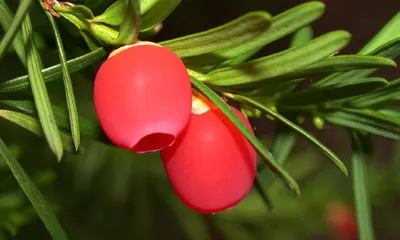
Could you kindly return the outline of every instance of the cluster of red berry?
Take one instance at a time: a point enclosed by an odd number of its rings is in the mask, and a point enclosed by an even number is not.
[[[213,213],[225,210],[233,207],[241,201],[251,189],[255,177],[256,167],[256,151],[231,121],[210,101],[192,89],[189,75],[184,64],[179,57],[169,50],[157,44],[148,42],[141,42],[115,50],[99,69],[94,83],[94,103],[99,121],[105,133],[114,144],[122,148],[128,149],[136,153],[159,151],[168,177],[178,197],[188,206],[200,212],[207,213]],[[233,106],[232,109],[247,127],[252,131],[249,121]]]

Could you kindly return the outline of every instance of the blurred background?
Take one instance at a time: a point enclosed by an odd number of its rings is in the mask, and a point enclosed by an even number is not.
[[[164,171],[158,153],[138,155],[106,145],[83,139],[84,154],[80,155],[66,154],[62,162],[58,163],[43,139],[0,118],[0,130],[4,139],[29,175],[33,178],[44,195],[55,209],[63,227],[71,239],[77,240],[126,239],[181,239],[196,240],[219,239],[237,240],[256,239],[356,239],[353,211],[352,180],[344,176],[331,162],[309,143],[300,137],[285,167],[298,181],[302,190],[302,198],[295,197],[278,181],[268,191],[274,207],[270,212],[255,189],[234,209],[215,215],[201,215],[189,209],[181,203],[172,190]],[[400,239],[400,225],[397,221],[400,211],[397,206],[400,199],[400,144],[375,136],[372,154],[368,161],[369,184],[375,231],[378,239]],[[162,31],[150,40],[159,41],[186,35],[218,26],[253,10],[264,10],[276,15],[305,1],[296,0],[276,1],[251,0],[247,1],[228,0],[184,0],[165,22]],[[400,8],[400,2],[396,0],[324,0],[327,7],[326,15],[312,25],[315,36],[334,30],[343,29],[351,32],[354,38],[344,53],[356,53]],[[4,162],[0,161],[0,239],[50,239],[49,235]],[[41,9],[33,9],[32,18],[44,65],[50,66],[60,62],[51,31]],[[72,75],[80,114],[95,120],[92,98],[92,84],[98,64]],[[342,129],[327,125],[320,131],[307,122],[304,127],[313,134],[342,158],[349,167],[350,150],[351,146],[347,133]],[[77,38],[71,25],[61,19],[59,23],[68,59],[73,58],[88,51],[83,41]],[[0,82],[26,74],[15,53],[10,52],[0,66]],[[275,130],[275,122],[262,119],[254,122],[257,134],[269,147]],[[66,108],[62,80],[48,85],[53,103]],[[280,51],[288,47],[290,38],[288,37],[267,46],[259,55],[265,55]],[[392,79],[400,76],[398,69],[378,71],[377,75]],[[98,12],[103,11],[106,4],[99,4]],[[6,1],[15,7],[16,1]]]

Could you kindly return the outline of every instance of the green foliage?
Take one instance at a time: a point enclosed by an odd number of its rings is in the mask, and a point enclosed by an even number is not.
[[[253,99],[243,96],[238,95],[224,94],[228,97],[256,108],[264,113],[269,115],[277,119],[281,122],[299,134],[305,137],[314,144],[325,154],[342,170],[345,175],[348,175],[346,167],[334,153],[320,142],[313,136],[282,115],[276,112],[265,106],[261,103]]]
[[[102,135],[100,126],[98,123],[81,116],[78,116],[78,120],[80,125],[80,133],[84,136],[88,138],[93,139],[100,140]],[[33,102],[29,100],[0,100],[1,104],[2,104],[16,110],[19,110],[28,114],[32,115],[37,115],[37,113]],[[69,119],[67,111],[57,106],[51,105],[58,126],[65,130],[70,130],[69,124]],[[76,149],[72,151],[73,153]]]
[[[14,38],[13,43],[14,49],[15,47],[16,52],[24,65],[26,66],[26,61],[24,45],[22,34],[19,28],[18,27],[23,22],[20,22],[22,18],[21,17],[19,21],[13,21],[13,16],[4,0],[1,0],[0,3],[0,23],[3,29],[9,29],[13,26],[11,25],[14,24],[13,29],[15,30],[7,33],[9,34],[8,39],[4,37],[1,42],[2,48],[1,52],[7,50],[11,40]],[[31,1],[27,1],[29,2],[24,2],[29,4],[25,7],[27,8],[19,7],[20,11],[27,11]],[[24,17],[25,14],[20,15]],[[16,33],[15,37],[12,36]],[[0,54],[4,56],[4,53]]]
[[[366,183],[367,176],[365,161],[367,148],[362,143],[363,135],[376,135],[395,140],[400,140],[400,114],[392,105],[399,101],[399,80],[388,81],[382,78],[371,76],[377,69],[396,67],[395,59],[400,55],[400,39],[397,31],[400,15],[395,15],[370,42],[358,54],[342,55],[338,53],[350,42],[351,34],[344,31],[334,31],[315,37],[310,25],[323,15],[325,8],[323,2],[311,1],[295,7],[275,16],[263,11],[250,12],[221,26],[205,31],[161,42],[163,46],[175,52],[185,63],[191,78],[193,87],[205,95],[232,121],[255,148],[263,163],[259,165],[255,187],[262,196],[257,201],[270,206],[275,199],[270,196],[274,175],[284,181],[289,189],[300,195],[301,188],[295,180],[300,179],[294,171],[288,171],[285,164],[297,142],[297,135],[301,135],[328,157],[347,175],[347,167],[336,154],[293,119],[310,115],[318,129],[323,129],[326,122],[347,128],[352,134],[353,147],[352,164],[352,175],[360,235],[360,239],[374,239]],[[47,144],[58,161],[64,158],[63,150],[79,156],[89,140],[109,144],[97,122],[85,116],[85,111],[79,111],[78,98],[75,94],[78,82],[72,87],[72,74],[93,76],[94,64],[105,58],[109,48],[133,43],[142,34],[157,34],[156,29],[173,11],[181,1],[177,0],[163,1],[149,0],[85,1],[85,5],[64,5],[58,2],[45,12],[53,34],[60,63],[46,68],[35,42],[32,24],[36,22],[37,14],[32,14],[34,7],[43,8],[43,2],[20,1],[14,16],[5,0],[0,0],[0,24],[6,32],[0,43],[0,60],[4,59],[12,45],[27,72],[0,83],[0,117],[46,139]],[[4,142],[0,138],[0,154],[54,239],[68,239],[49,205],[14,157]],[[242,111],[252,118],[266,117],[279,123],[270,149],[247,129],[236,116],[222,97],[240,105]],[[165,203],[176,211],[188,237],[192,239],[207,239],[206,226],[202,218],[170,198]],[[289,49],[254,59],[255,54],[265,46],[293,33]],[[226,237],[242,239],[250,238],[235,222],[225,223],[213,219],[213,223]],[[77,28],[72,39],[79,41],[81,36],[88,46],[75,48],[77,54],[66,52],[68,42],[63,40],[60,25]],[[50,83],[63,79],[67,108],[50,103]],[[19,194],[9,196],[11,200],[0,197],[0,209],[10,203],[16,204],[9,209],[19,208],[22,199]],[[296,90],[296,86],[311,77],[323,77],[319,81],[301,90]],[[121,184],[133,174],[119,165],[117,176]],[[11,225],[0,221],[0,226],[15,232],[19,224]],[[169,194],[166,187],[156,189],[156,195],[163,196]],[[141,206],[147,204],[149,198],[141,195],[137,200]],[[157,170],[145,169],[152,175],[161,176]],[[53,18],[50,13],[68,21],[63,22]],[[221,218],[236,214],[234,210]],[[303,172],[313,171],[309,165]],[[147,215],[142,209],[141,216]],[[88,74],[90,65],[93,70]]]
[[[22,34],[24,39],[27,61],[27,65],[28,75],[35,103],[35,104],[43,131],[49,145],[59,161],[61,160],[63,153],[61,140],[58,128],[55,122],[54,115],[50,106],[50,101],[45,83],[41,72],[42,64],[40,57],[35,45],[32,33],[32,29],[31,22],[29,15],[26,14],[22,30]]]
[[[292,108],[299,107],[303,108],[329,105],[333,101],[339,101],[348,98],[365,94],[380,88],[385,87],[388,83],[385,79],[379,78],[364,78],[360,79],[355,79],[350,82],[339,83],[337,84],[332,84],[326,87],[314,88],[305,89],[294,93],[288,94],[282,97],[279,101],[279,105],[285,108]]]
[[[352,162],[353,180],[353,184],[355,199],[357,215],[357,219],[359,224],[358,227],[360,234],[360,239],[371,240],[375,239],[374,234],[372,220],[370,203],[369,203],[368,180],[368,175],[366,167],[366,160],[368,149],[368,138],[364,138],[358,134],[352,131],[352,139],[353,151]]]
[[[381,88],[377,89],[366,94],[364,94],[360,96],[356,96],[347,101],[346,102],[345,104],[352,107],[357,108],[372,108],[384,105],[388,103],[396,101],[396,99],[400,90],[400,79],[396,79],[398,80],[393,80],[385,86]]]
[[[373,134],[389,138],[395,140],[400,140],[400,132],[399,119],[394,118],[380,114],[372,110],[360,110],[343,108],[339,110],[335,110],[331,112],[327,112],[322,115],[326,120],[340,126],[351,128]]]
[[[218,86],[225,86],[241,88],[247,88],[259,86],[265,83],[269,83],[273,81],[280,81],[279,76],[284,74],[289,73],[310,65],[338,51],[347,45],[350,39],[350,35],[346,32],[342,31],[338,31],[334,32],[331,32],[310,41],[302,46],[291,48],[282,52],[250,61],[238,66],[218,69],[207,74],[206,82]]]
[[[255,40],[261,41],[259,36],[264,34],[270,26],[272,20],[270,15],[268,13],[259,11],[246,14],[224,25],[202,32],[162,42],[161,45],[175,52],[179,57],[184,59],[187,64],[195,63],[197,58],[199,63],[204,63],[204,60],[210,58],[214,55],[219,58],[234,58],[240,55],[238,54],[227,56],[223,56],[223,54],[218,54],[219,51],[224,50],[226,51],[241,45],[246,45],[247,49],[251,43],[251,45],[256,44]],[[255,46],[259,47],[264,44],[261,42]],[[187,57],[192,57],[188,61]]]
[[[378,69],[374,68],[370,69],[365,69],[348,71],[335,73],[331,74],[312,85],[316,87],[337,83],[338,83],[356,78],[360,78],[368,76],[373,73],[377,70]],[[396,38],[378,47],[373,51],[372,51],[367,55],[375,56],[379,56],[391,59],[394,59],[400,56],[400,38]]]
[[[34,118],[30,116],[17,112],[6,110],[0,110],[0,116],[5,119],[16,124],[37,135],[42,136],[43,136],[43,132],[39,122]],[[65,150],[72,153],[76,152],[76,149],[70,136],[65,134],[66,133],[59,132],[61,138],[62,144]]]
[[[266,45],[286,36],[318,19],[324,12],[325,6],[319,2],[309,2],[300,5],[275,16],[270,21],[267,13],[254,12],[241,17],[256,15],[263,15],[266,22],[272,21],[270,27],[264,30],[266,23],[261,25],[261,30],[258,34],[249,38],[244,42],[239,42],[233,46],[231,46],[232,39],[224,38],[222,42],[217,42],[205,44],[201,50],[205,53],[196,56],[192,56],[182,59],[188,66],[196,70],[207,72],[218,67],[233,66],[240,64],[244,62]],[[210,33],[219,32],[230,26],[231,31],[234,29],[233,33],[242,28],[243,21],[239,23],[235,20],[222,26],[206,31],[205,33]],[[175,42],[182,38],[185,40],[192,39],[204,34],[203,32],[183,37],[162,42],[167,48],[169,43],[175,43],[174,45],[179,47],[181,43]],[[223,43],[231,47],[219,49],[213,52],[206,50],[209,49],[213,51],[215,45],[221,46]],[[247,27],[248,31],[246,35],[254,31],[249,32],[249,30],[260,26],[260,25],[253,22],[251,28]],[[190,49],[185,49],[184,54],[191,52]],[[232,23],[237,23],[233,29]],[[172,47],[171,50],[177,50]],[[240,18],[238,20],[245,20]],[[222,31],[226,34],[228,32]]]
[[[22,3],[20,4],[15,16],[9,27],[10,27],[6,34],[3,38],[0,43],[0,62],[2,59],[3,56],[4,58],[6,52],[16,36],[20,29],[26,15],[28,13],[29,7],[32,2],[32,0],[25,0],[27,1],[22,1]],[[7,14],[8,16],[7,6],[3,3],[2,2],[3,7],[2,8],[2,12],[4,25],[8,25],[7,22]],[[20,49],[19,53],[22,58],[23,55]]]
[[[8,149],[2,139],[0,139],[0,155],[2,159],[6,162],[13,174],[19,184],[24,191],[27,196],[53,238],[54,239],[61,239],[59,240],[67,239],[67,237],[55,215],[53,214],[46,201],[33,182],[25,172],[21,166]]]
[[[70,74],[80,71],[94,64],[99,60],[105,57],[106,53],[103,48],[99,48],[91,52],[76,58],[67,61],[67,65]],[[30,88],[29,75],[25,75],[18,77],[0,83],[0,92],[12,92],[19,91]],[[45,82],[48,83],[52,81],[58,80],[62,77],[61,64],[58,64],[41,70],[43,77]]]
[[[59,31],[55,22],[50,13],[46,11],[46,14],[53,29],[57,44],[60,60],[61,67],[64,83],[66,95],[67,104],[69,113],[69,117],[70,125],[72,136],[74,143],[76,149],[78,149],[80,144],[80,132],[78,118],[77,105],[76,107],[75,97],[73,89],[72,82],[66,61],[66,57],[61,37]]]
[[[359,54],[372,54],[373,51],[383,45],[385,45],[389,42],[390,42],[394,39],[398,39],[400,36],[400,34],[398,30],[398,27],[400,23],[400,13],[397,13],[396,15],[392,17],[384,27],[369,41],[369,43],[364,46],[359,52]]]

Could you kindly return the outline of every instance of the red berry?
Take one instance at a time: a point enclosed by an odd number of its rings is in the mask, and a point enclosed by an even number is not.
[[[161,155],[166,172],[175,191],[180,199],[189,207],[203,213],[214,213],[232,208],[240,202],[251,189],[255,177],[256,167],[256,152],[247,140],[236,127],[219,109],[213,107],[206,112],[196,111],[200,114],[193,113],[188,126],[172,146],[161,151]],[[232,107],[232,109],[248,128],[252,130],[250,123],[238,110]]]
[[[352,208],[343,203],[337,202],[333,202],[328,205],[327,214],[327,220],[330,226],[338,238],[342,239],[357,240],[358,236],[357,222],[355,214]]]
[[[116,50],[102,65],[97,73],[94,85],[94,103],[99,122],[108,138],[117,146],[139,153],[159,150],[171,145],[183,130],[189,121],[191,110],[191,86],[190,79],[184,64],[174,53],[167,49],[153,43],[142,43]]]

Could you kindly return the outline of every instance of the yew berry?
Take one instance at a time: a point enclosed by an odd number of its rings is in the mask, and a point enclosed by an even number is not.
[[[123,47],[114,51],[106,61],[102,64],[97,73],[94,85],[94,101],[96,113],[101,126],[111,142],[120,147],[140,153],[160,150],[171,145],[187,125],[191,114],[191,86],[190,79],[184,64],[173,52],[154,43],[142,42]]]
[[[346,204],[339,202],[333,202],[328,205],[326,216],[328,223],[335,234],[339,239],[343,239],[354,240],[358,239],[358,235],[357,222],[354,210]]]
[[[193,209],[203,213],[216,213],[233,207],[239,203],[251,189],[255,177],[256,167],[256,152],[247,140],[230,120],[217,108],[209,102],[205,105],[203,100],[195,98],[193,102],[193,111],[188,126],[173,145],[161,151],[161,155],[166,172],[173,187],[179,198],[188,206]],[[237,116],[241,119],[248,129],[252,130],[250,123],[237,109],[231,107]],[[203,107],[208,105],[208,109]]]

